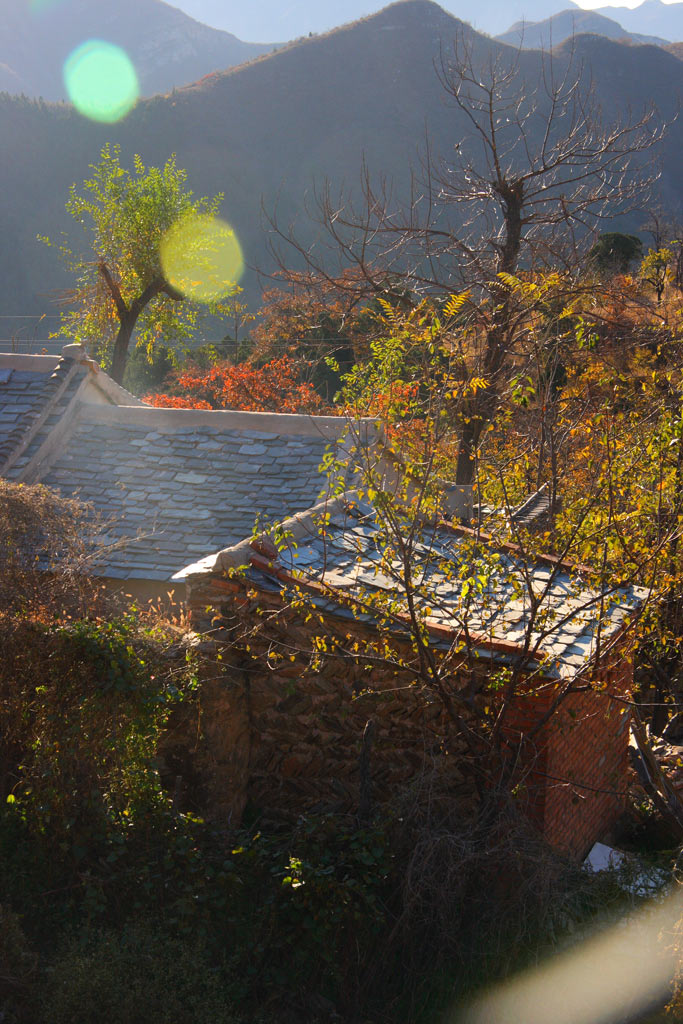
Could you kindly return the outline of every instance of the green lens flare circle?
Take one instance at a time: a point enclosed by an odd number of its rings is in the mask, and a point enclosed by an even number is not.
[[[64,82],[69,99],[82,115],[92,120],[104,123],[115,123],[125,117],[135,105],[139,96],[139,84],[136,71],[128,55],[119,47],[101,40],[89,40],[72,52],[64,63]]]
[[[62,0],[30,0],[29,9],[32,14],[40,14],[51,9],[59,4]]]
[[[185,297],[199,302],[210,303],[218,300],[233,292],[244,271],[244,262],[241,247],[233,229],[226,222],[211,216],[194,214],[177,221],[165,234],[160,245],[161,264],[166,280]]]

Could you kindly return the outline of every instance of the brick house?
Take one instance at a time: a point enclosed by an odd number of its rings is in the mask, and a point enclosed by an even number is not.
[[[371,784],[375,800],[384,801],[429,765],[448,775],[454,798],[471,806],[473,789],[462,769],[468,745],[454,734],[444,707],[410,675],[410,633],[400,608],[401,583],[382,557],[385,541],[372,508],[344,495],[284,522],[288,542],[278,550],[267,535],[220,551],[181,571],[195,628],[224,646],[224,680],[216,679],[214,729],[229,721],[230,742],[216,741],[212,799],[234,820],[247,805],[294,814],[313,809],[357,809],[365,797],[362,766],[369,721],[373,730]],[[517,672],[519,682],[507,708],[502,748],[519,761],[516,792],[525,809],[549,842],[572,855],[581,855],[614,823],[624,807],[629,721],[627,701],[633,673],[624,641],[627,629],[648,595],[636,587],[622,587],[608,594],[591,588],[586,572],[545,557],[524,565],[514,547],[494,547],[470,531],[443,523],[425,530],[425,539],[416,548],[421,586],[417,592],[430,650],[439,658],[451,658],[447,685],[477,715],[500,702],[490,680]],[[400,658],[372,658],[348,653],[359,639],[361,653],[378,638],[380,616],[371,600],[382,592],[400,603],[391,607],[394,650],[407,652],[403,670]],[[463,567],[483,556],[493,568],[476,599],[463,599]]]

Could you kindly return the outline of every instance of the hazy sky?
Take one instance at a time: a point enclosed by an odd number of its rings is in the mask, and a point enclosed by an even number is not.
[[[199,20],[231,32],[245,41],[262,42],[282,42],[311,31],[320,32],[374,12],[387,5],[392,0],[166,0]],[[495,11],[496,31],[502,32],[523,13],[531,20],[547,16],[545,12],[554,8],[558,11],[569,5],[560,0],[507,0],[479,0],[479,4],[472,4],[471,0],[436,0],[448,11],[464,19],[471,9],[473,22],[482,29],[493,30],[493,24],[489,25],[486,15]],[[605,0],[577,0],[580,7],[589,8],[605,6]],[[616,6],[637,7],[643,0],[617,0]],[[536,9],[543,9],[543,13],[536,13]],[[677,0],[663,0],[669,3]]]
[[[574,0],[581,8],[590,9],[607,6],[613,6],[633,8],[639,6],[644,0],[621,0],[617,3],[611,4],[604,3],[603,0]],[[677,0],[662,0],[662,2],[667,3],[677,2]]]

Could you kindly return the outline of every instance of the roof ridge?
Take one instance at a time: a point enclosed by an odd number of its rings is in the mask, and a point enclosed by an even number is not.
[[[26,483],[34,483],[38,481],[42,473],[49,470],[52,462],[58,457],[64,440],[74,433],[79,419],[79,411],[83,404],[81,397],[87,386],[89,379],[86,365],[84,374],[79,380],[77,372],[70,378],[67,386],[62,392],[59,402],[67,396],[68,400],[60,411],[57,421],[50,426],[46,436],[41,437],[41,430],[49,423],[50,417],[47,417],[25,450],[28,458],[21,468],[19,479]],[[76,384],[75,389],[70,389],[69,384],[73,382]]]
[[[361,417],[354,419],[344,416],[323,416],[300,413],[255,412],[242,410],[215,410],[169,409],[145,405],[128,406],[124,405],[103,406],[89,403],[84,408],[84,418],[111,425],[137,425],[156,431],[172,433],[174,429],[206,427],[221,430],[245,431],[254,430],[284,435],[315,437],[325,437],[335,440],[354,427],[362,433],[373,429],[379,439],[384,435],[381,422],[377,417]]]
[[[29,413],[27,421],[12,431],[4,445],[2,451],[5,457],[0,466],[0,476],[5,476],[30,445],[46,421],[57,407],[70,382],[77,374],[79,363],[69,356],[61,356],[55,368],[46,382],[43,393],[44,400],[38,408]]]
[[[317,535],[319,529],[311,529],[315,516],[332,515],[336,512],[345,510],[354,503],[355,492],[344,492],[334,497],[327,496],[308,509],[270,526],[254,537],[246,538],[236,544],[207,556],[196,563],[186,566],[173,576],[173,580],[181,580],[189,576],[209,574],[215,570],[226,571],[249,564],[253,554],[267,549],[273,535],[277,532],[285,535],[291,540],[297,542],[308,536]]]

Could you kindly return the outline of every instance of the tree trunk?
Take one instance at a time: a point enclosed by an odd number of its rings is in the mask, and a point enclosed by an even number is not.
[[[489,386],[487,390],[476,393],[471,400],[469,414],[461,429],[456,472],[456,484],[471,486],[474,482],[476,450],[485,426],[489,423],[497,405],[500,377],[506,356],[509,324],[511,315],[509,290],[504,283],[499,282],[493,287],[491,298],[498,307],[494,312],[487,336],[482,370]],[[515,274],[520,251],[522,226],[523,190],[522,181],[511,184],[501,183],[498,190],[503,200],[505,232],[498,265],[499,273]]]
[[[113,299],[120,325],[114,345],[110,375],[118,384],[122,384],[128,356],[128,350],[132,334],[139,316],[153,298],[162,292],[166,294],[174,301],[182,301],[184,296],[161,277],[154,277],[139,296],[127,305],[121,293],[120,286],[105,263],[101,262],[98,268]]]
[[[128,350],[137,317],[128,316],[124,319],[119,328],[114,345],[110,375],[118,384],[122,384],[128,357]]]
[[[481,421],[470,415],[467,422],[463,424],[460,433],[455,483],[459,485],[468,486],[473,484],[475,472],[475,454],[481,431]]]

